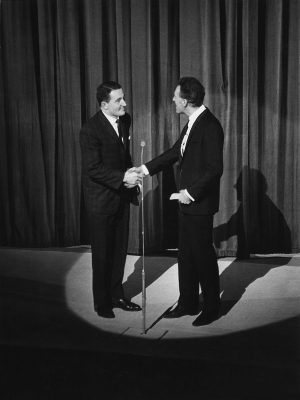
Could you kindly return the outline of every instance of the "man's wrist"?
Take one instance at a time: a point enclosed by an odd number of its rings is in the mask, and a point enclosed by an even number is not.
[[[143,165],[145,164],[141,165],[141,170],[142,168],[143,173],[145,176],[149,175],[149,171],[145,165]]]

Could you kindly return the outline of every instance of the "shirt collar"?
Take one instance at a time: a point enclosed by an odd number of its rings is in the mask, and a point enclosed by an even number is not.
[[[102,110],[101,110],[104,115],[109,121],[113,126],[114,126],[116,122],[118,119],[117,117],[111,116],[106,113]]]
[[[207,108],[203,105],[202,105],[194,111],[189,117],[189,124],[190,126],[193,125],[193,124],[200,114],[202,114],[206,109]]]

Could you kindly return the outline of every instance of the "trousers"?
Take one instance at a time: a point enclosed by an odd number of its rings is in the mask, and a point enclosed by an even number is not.
[[[180,295],[179,298],[179,304],[185,307],[197,307],[199,304],[199,284],[201,288],[203,299],[203,309],[209,311],[217,309],[220,303],[220,291],[219,274],[216,253],[213,244],[213,215],[195,215],[185,214],[179,211],[179,239],[178,266],[179,288]]]

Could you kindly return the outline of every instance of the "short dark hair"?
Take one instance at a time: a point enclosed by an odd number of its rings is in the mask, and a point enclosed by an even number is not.
[[[106,81],[108,82],[103,82],[102,84],[98,86],[96,96],[99,106],[101,106],[101,103],[102,101],[109,102],[110,98],[110,95],[111,91],[115,90],[120,89],[122,88],[120,84],[114,81]]]
[[[205,95],[205,90],[203,86],[196,78],[192,77],[183,77],[179,80],[178,84],[180,87],[180,97],[187,100],[189,104],[193,106],[194,107],[199,107],[203,104],[203,100]]]

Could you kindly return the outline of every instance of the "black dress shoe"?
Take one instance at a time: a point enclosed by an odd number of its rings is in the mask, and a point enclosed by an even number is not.
[[[124,298],[119,298],[121,299],[117,299],[113,300],[113,308],[119,308],[126,311],[140,311],[141,309],[142,308],[138,305]]]
[[[200,314],[193,322],[192,325],[195,326],[202,326],[207,325],[218,319],[219,315],[219,310],[215,310],[217,311],[210,311],[212,312],[205,311]]]
[[[100,306],[96,307],[95,306],[95,310],[98,315],[104,318],[111,318],[109,319],[115,318],[115,315],[113,311],[110,307]]]
[[[195,315],[199,312],[197,307],[189,308],[178,305],[177,305],[174,310],[168,311],[164,314],[164,318],[172,319],[173,318],[178,318],[187,315]]]

